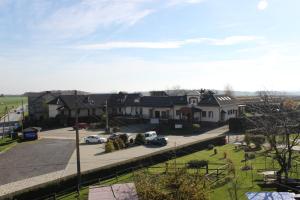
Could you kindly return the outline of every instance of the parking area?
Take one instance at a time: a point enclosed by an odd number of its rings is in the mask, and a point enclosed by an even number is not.
[[[74,140],[76,139],[75,134],[75,132],[72,127],[65,127],[67,128],[62,128],[40,132],[39,135],[40,138],[63,139],[69,139]],[[121,127],[120,133],[129,133],[133,135],[133,136],[137,134],[138,133],[142,133],[148,130],[150,130],[151,127],[147,124],[138,124],[136,125],[129,125],[125,127]],[[81,140],[81,142],[83,142],[83,138],[89,135],[96,135],[100,134],[102,138],[103,137],[107,138],[110,135],[104,134],[104,129],[88,130],[90,129],[83,129],[79,130],[79,136]]]
[[[119,162],[156,152],[161,150],[186,144],[202,140],[209,138],[212,138],[225,133],[228,131],[228,125],[223,127],[217,128],[206,132],[202,134],[184,135],[167,135],[168,139],[168,144],[165,146],[141,145],[117,151],[110,153],[104,153],[104,144],[86,145],[80,145],[80,149],[81,165],[82,171],[87,171],[99,167],[111,164],[117,162]],[[74,152],[66,169],[66,174],[72,174],[76,172],[76,153]]]
[[[75,131],[69,128],[41,132],[39,141],[26,142],[19,144],[14,148],[0,155],[0,166],[3,168],[0,171],[0,196],[7,194],[33,186],[74,174],[76,173]],[[201,134],[187,135],[168,135],[169,141],[167,145],[162,147],[154,146],[146,146],[142,145],[109,153],[104,153],[104,144],[87,145],[83,144],[80,145],[81,167],[82,173],[97,168],[113,164],[149,154],[158,151],[172,147],[182,145],[215,137],[228,132],[228,126],[218,128],[214,129]],[[81,130],[80,135],[81,139],[87,135],[100,133],[97,131],[93,132]],[[140,129],[141,130],[129,131],[132,135],[138,132],[143,132],[146,130]]]
[[[75,132],[72,127],[65,127],[67,128],[62,128],[50,130],[40,132],[39,134],[39,138],[56,139],[65,139],[74,140],[76,139],[76,135]],[[88,131],[84,129],[83,129],[79,131],[80,137],[81,139],[86,136],[88,135],[101,133],[103,131]]]
[[[66,139],[67,140],[53,139],[41,139],[37,141],[24,142],[19,144],[15,147],[4,153],[0,154],[0,164],[1,168],[0,173],[0,185],[2,185],[24,179],[37,176],[44,174],[53,172],[64,169],[68,163],[71,156],[74,151],[75,147],[75,141]]]

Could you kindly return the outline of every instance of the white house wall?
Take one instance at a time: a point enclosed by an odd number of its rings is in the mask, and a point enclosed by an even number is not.
[[[228,119],[237,117],[238,107],[237,105],[225,105],[221,107],[221,110],[224,110],[226,112],[225,117],[225,121],[230,120]],[[235,112],[229,115],[228,116],[228,111],[230,110],[234,110]]]
[[[201,112],[201,121],[208,122],[219,122],[220,120],[220,112],[219,107],[216,107],[202,106],[197,107],[199,108],[203,111],[206,111],[206,117],[203,117]],[[209,117],[209,111],[212,111],[213,113],[213,117]]]
[[[57,109],[62,105],[52,105],[50,104],[48,105],[49,109],[49,118],[55,118],[59,113],[59,111]]]
[[[181,108],[186,106],[174,106],[174,109],[171,109],[174,110],[174,114],[175,115],[173,115],[172,116],[172,120],[173,118],[173,116],[174,116],[174,119],[178,119],[177,120],[181,119],[180,115],[176,115],[176,111],[180,111]],[[172,112],[172,113],[173,114],[173,111]]]
[[[142,115],[144,119],[149,119],[150,117],[150,109],[152,108],[146,107],[142,107]]]
[[[230,119],[231,118],[235,118],[237,115],[238,110],[238,106],[236,105],[224,105],[221,107],[217,107],[199,106],[198,109],[199,107],[202,111],[206,111],[206,117],[203,117],[201,112],[201,120],[207,122],[219,122],[221,119],[221,112],[222,110],[226,112],[224,116],[224,121],[226,121]],[[212,111],[213,113],[213,117],[209,117],[209,111]],[[234,112],[233,113],[228,115],[228,111],[230,110],[234,110]]]
[[[150,111],[152,108],[153,112],[153,118],[155,118],[155,111],[159,111],[160,113],[160,117],[162,117],[162,112],[165,111],[165,112],[169,111],[169,116],[166,117],[169,119],[173,119],[173,108],[158,108],[146,107],[142,107],[143,114],[142,112],[142,114],[143,118],[148,119],[150,118]]]

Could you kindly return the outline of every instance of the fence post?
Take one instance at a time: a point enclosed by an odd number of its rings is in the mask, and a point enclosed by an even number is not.
[[[118,182],[118,173],[116,171],[115,175],[116,174],[115,178],[116,176],[116,182]]]
[[[208,171],[208,163],[206,166],[206,174],[210,173]]]
[[[252,184],[252,188],[254,185],[253,184],[254,180],[252,179],[254,179],[253,174],[253,166],[251,161],[251,172]]]
[[[166,162],[165,164],[166,168],[165,172],[167,175],[168,171],[168,164],[170,163]]]
[[[298,162],[296,160],[296,167],[297,179],[299,178],[298,169]]]

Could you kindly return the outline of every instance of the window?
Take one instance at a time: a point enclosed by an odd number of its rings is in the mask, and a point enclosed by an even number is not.
[[[211,111],[208,112],[209,118],[213,118],[213,112]]]
[[[162,118],[164,119],[168,118],[167,117],[166,111],[162,111]]]
[[[202,111],[202,117],[206,117],[206,111]]]

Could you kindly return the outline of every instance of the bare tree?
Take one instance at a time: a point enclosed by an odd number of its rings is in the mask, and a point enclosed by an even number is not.
[[[234,92],[232,87],[228,84],[229,85],[226,85],[224,90],[224,94],[232,97],[234,96]]]
[[[271,100],[275,97],[269,96],[266,91],[263,95],[263,99],[264,103],[262,105],[252,108],[252,112],[256,112],[262,115],[258,118],[247,118],[257,127],[253,133],[257,133],[262,134],[265,136],[268,143],[275,154],[274,158],[277,162],[279,164],[280,168],[277,174],[278,181],[281,182],[281,178],[283,174],[286,182],[289,177],[289,172],[292,167],[292,161],[294,154],[294,147],[299,144],[300,132],[299,117],[299,113],[294,107],[289,104],[278,104]]]

